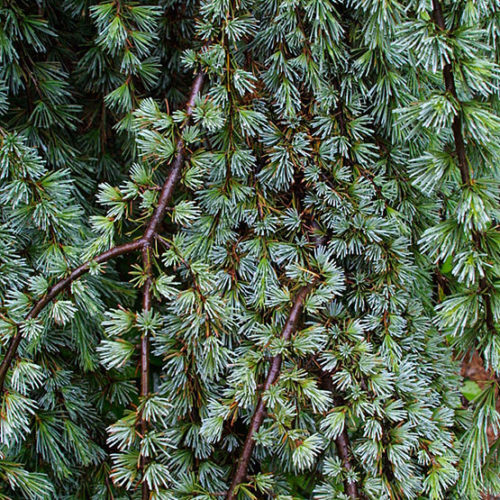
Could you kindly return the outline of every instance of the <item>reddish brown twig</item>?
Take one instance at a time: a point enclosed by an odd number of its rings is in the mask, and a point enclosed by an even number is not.
[[[349,437],[345,427],[340,434],[335,440],[335,443],[338,455],[342,461],[343,466],[348,472],[354,469],[351,460],[351,449]],[[321,370],[321,384],[332,396],[334,404],[336,407],[344,405],[344,402],[341,398],[334,396],[335,392],[331,376],[331,374]],[[346,479],[344,483],[345,492],[352,498],[359,498],[358,487],[357,482],[350,482]],[[317,247],[325,243],[325,237],[316,236],[315,240]],[[319,226],[315,220],[312,224],[313,229],[317,231],[319,230]],[[339,114],[342,115],[342,110]],[[345,128],[345,122],[343,126]]]
[[[470,184],[470,176],[466,154],[465,145],[462,133],[462,124],[460,111],[455,116],[452,123],[452,127],[460,171],[463,184]],[[443,75],[446,91],[448,92],[458,101],[454,77],[451,63],[446,63],[443,69]],[[433,10],[434,22],[441,30],[446,31],[445,23],[441,5],[439,0],[433,0]]]
[[[69,286],[73,282],[84,274],[89,271],[91,262],[89,261],[76,268],[66,277],[62,279],[49,289],[47,293],[36,303],[28,314],[26,319],[31,319],[36,318],[46,305],[48,305],[58,294]],[[131,252],[140,248],[142,243],[141,239],[135,241],[126,243],[122,245],[114,247],[102,253],[93,259],[92,261],[98,263],[104,263],[114,258]],[[11,341],[0,367],[0,391],[2,390],[7,372],[15,356],[22,337],[19,326],[17,332]]]
[[[342,462],[344,468],[349,472],[353,470],[354,468],[351,461],[351,452],[350,441],[345,426],[343,430],[335,440],[337,452]],[[329,373],[322,371],[321,376],[321,380],[322,386],[332,394],[335,407],[336,406],[342,406],[343,402],[340,398],[333,396],[335,392],[331,376]],[[356,482],[349,482],[346,478],[344,485],[345,492],[352,498],[359,498],[358,487]]]
[[[152,240],[163,217],[174,188],[180,177],[185,154],[183,142],[180,138],[177,143],[176,155],[173,161],[168,175],[163,185],[157,207],[154,211],[143,235],[140,239],[111,248],[73,270],[68,276],[59,281],[36,303],[28,314],[26,319],[36,318],[46,305],[50,303],[60,292],[64,290],[73,282],[84,274],[89,271],[91,262],[104,263],[116,257],[130,253],[137,250],[149,247]],[[0,366],[0,391],[2,391],[8,370],[16,354],[22,338],[22,334],[18,326],[16,333],[10,342],[9,346]],[[186,107],[186,113],[188,117],[192,114],[195,98],[202,88],[204,76],[200,72],[194,80]]]
[[[459,111],[453,119],[452,126],[456,154],[458,159],[458,164],[461,176],[462,184],[467,185],[471,185],[471,179],[462,129],[462,123],[461,114]],[[479,283],[484,302],[486,327],[493,335],[497,334],[495,326],[491,298],[488,292],[489,286],[487,278],[483,277]],[[446,63],[443,69],[443,77],[446,90],[459,102],[456,88],[454,75],[451,63]],[[446,31],[446,27],[441,4],[439,0],[433,0],[433,14],[434,22],[441,30]],[[472,231],[474,242],[481,249],[481,240],[479,232],[474,227]]]
[[[261,393],[258,400],[243,447],[239,461],[226,497],[227,500],[234,500],[236,497],[236,488],[243,482],[246,477],[249,463],[255,446],[254,436],[261,426],[265,416],[265,405]],[[312,288],[314,284],[309,284],[301,288],[297,294],[294,301],[289,315],[281,334],[282,340],[289,340],[296,328],[302,309],[305,298]],[[270,368],[262,388],[263,392],[268,390],[277,380],[280,374],[282,362],[282,355],[277,355],[272,358]]]

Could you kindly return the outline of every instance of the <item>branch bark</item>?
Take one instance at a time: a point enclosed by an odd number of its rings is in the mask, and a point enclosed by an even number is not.
[[[43,309],[47,305],[61,292],[70,286],[70,284],[89,271],[91,260],[74,269],[67,277],[62,279],[49,289],[45,296],[35,303],[35,304],[26,317],[27,320],[36,318]],[[9,368],[17,352],[17,350],[22,338],[22,334],[18,325],[17,331],[10,343],[6,353],[0,365],[0,392],[3,388],[4,382]],[[126,243],[122,245],[114,247],[102,253],[91,261],[98,263],[104,263],[116,257],[130,253],[140,248],[142,243],[141,239],[135,241]]]
[[[157,206],[145,231],[143,239],[149,243],[153,240],[159,225],[163,217],[165,210],[172,195],[173,189],[181,176],[183,162],[185,155],[185,151],[182,137],[178,139],[176,151],[176,156],[172,164],[170,172],[162,188]],[[204,80],[204,74],[200,72],[195,78],[192,85],[190,95],[186,105],[185,113],[188,119],[192,114],[194,104],[196,97],[200,92],[202,88]]]
[[[261,428],[265,415],[265,404],[261,394],[258,399],[257,405],[250,424],[249,430],[244,443],[242,452],[239,461],[226,497],[227,500],[234,500],[236,497],[236,488],[243,482],[246,477],[249,464],[255,446],[254,435]],[[295,298],[289,315],[281,334],[281,338],[285,340],[289,340],[296,329],[302,310],[305,298],[312,288],[314,284],[309,284],[300,289]],[[281,372],[282,358],[281,354],[272,358],[271,365],[262,389],[263,392],[269,389],[277,380]]]
[[[455,146],[462,183],[465,185],[471,185],[471,179],[466,152],[464,139],[462,129],[462,120],[459,112],[454,118],[452,124],[452,128]],[[494,322],[493,310],[490,296],[488,290],[490,287],[487,279],[484,276],[479,283],[484,303],[486,327],[493,336],[497,334]],[[455,80],[452,65],[448,62],[443,69],[443,77],[446,90],[459,102],[456,90]],[[440,0],[433,0],[433,14],[434,22],[442,31],[446,31],[446,27],[442,7]],[[474,227],[472,233],[474,241],[478,248],[481,249],[481,237]]]
[[[335,440],[335,442],[338,454],[342,462],[344,468],[349,472],[354,469],[351,459],[351,450],[350,441],[345,426],[341,433]],[[358,487],[356,482],[349,482],[346,478],[344,485],[345,492],[352,498],[360,498],[359,496]],[[335,392],[330,373],[322,371],[321,378],[323,388],[328,391],[333,395]],[[342,406],[344,402],[340,398],[333,396],[334,406]]]
[[[57,295],[68,287],[77,279],[89,271],[91,262],[104,263],[116,257],[134,252],[149,246],[156,233],[174,189],[181,175],[185,152],[183,141],[179,138],[176,148],[176,155],[173,161],[168,175],[163,185],[158,203],[141,238],[118,246],[113,247],[71,271],[69,275],[57,282],[33,307],[25,319],[35,319],[39,314]],[[11,340],[5,356],[0,365],[0,392],[2,391],[7,373],[14,358],[22,338],[22,334],[18,325],[16,334]],[[191,116],[195,100],[203,85],[204,75],[200,71],[194,79],[186,106],[185,112],[188,118]]]
[[[151,294],[152,278],[151,249],[149,243],[142,247],[142,255],[144,270],[146,274],[146,279],[143,288],[143,296],[142,307],[145,312],[150,311],[152,298]],[[144,333],[141,339],[141,396],[147,396],[149,392],[149,343],[148,334]]]
[[[351,459],[351,447],[349,437],[345,427],[335,441],[336,449],[344,467],[348,472],[354,469]],[[332,395],[334,406],[336,407],[344,405],[343,399],[335,395],[335,389],[332,381],[331,374],[321,369],[321,386]],[[350,482],[346,479],[344,483],[345,492],[352,498],[360,498],[358,490],[357,482]],[[325,237],[315,237],[317,247],[325,243]],[[312,224],[313,229],[318,230],[319,226],[315,221]],[[343,116],[341,105],[339,102],[339,116]],[[345,120],[341,126],[345,133]]]
[[[471,179],[466,154],[465,145],[462,132],[462,121],[460,112],[455,115],[452,124],[452,128],[459,167],[463,184],[469,184]],[[443,69],[443,75],[446,91],[448,92],[458,101],[453,71],[451,63],[446,63]],[[433,0],[433,10],[434,22],[442,31],[446,31],[446,27],[442,10],[441,4],[439,0]]]

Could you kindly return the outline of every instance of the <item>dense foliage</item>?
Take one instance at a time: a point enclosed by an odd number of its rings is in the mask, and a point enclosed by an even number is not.
[[[11,499],[329,499],[477,499],[500,492],[500,414],[497,409],[500,379],[499,191],[500,125],[500,5],[498,0],[106,0],[0,0],[0,498]],[[459,363],[478,352],[490,379],[466,392]]]

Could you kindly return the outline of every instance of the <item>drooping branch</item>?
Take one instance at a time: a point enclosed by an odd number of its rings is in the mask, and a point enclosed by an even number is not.
[[[151,310],[151,305],[152,293],[151,295],[152,277],[151,250],[150,244],[147,244],[142,247],[142,257],[144,269],[146,276],[143,288],[143,293],[142,308],[145,313]],[[141,340],[141,396],[146,396],[149,392],[149,342],[147,333],[143,333]]]
[[[165,210],[172,195],[174,187],[180,178],[185,154],[184,143],[180,137],[176,147],[176,155],[173,162],[168,176],[163,185],[160,195],[157,207],[153,213],[144,234],[143,238],[145,242],[150,243],[154,237],[165,212]],[[190,95],[186,105],[185,113],[189,119],[192,113],[196,96],[200,93],[204,80],[204,74],[200,72],[195,78],[192,85]]]
[[[92,262],[101,264],[119,256],[131,253],[149,246],[156,233],[174,189],[181,175],[185,154],[183,141],[180,137],[176,146],[176,155],[173,161],[168,175],[162,187],[157,207],[154,211],[142,237],[138,239],[112,248],[102,253],[71,271],[69,275],[59,281],[49,289],[47,293],[35,304],[26,317],[26,319],[33,319],[61,292],[66,289],[76,280],[89,271]],[[14,358],[22,338],[22,333],[18,325],[16,333],[12,338],[0,366],[0,392],[2,391],[7,373]],[[200,71],[194,79],[186,106],[185,112],[187,117],[191,116],[195,100],[203,85],[204,75]]]
[[[462,121],[460,112],[455,115],[452,123],[452,127],[454,138],[456,152],[458,159],[459,168],[463,184],[470,184],[470,174],[467,160],[464,140],[462,130]],[[446,63],[443,69],[443,75],[446,91],[448,92],[458,101],[454,76],[451,63]],[[440,0],[433,0],[433,10],[434,22],[441,30],[445,31],[446,28]]]
[[[462,183],[465,185],[471,185],[471,180],[462,128],[462,121],[460,112],[458,112],[453,119],[452,126],[454,141]],[[486,327],[493,335],[497,334],[494,322],[494,317],[490,294],[488,293],[489,285],[486,277],[482,277],[479,283],[481,289],[484,302]],[[455,80],[453,70],[451,63],[446,63],[443,69],[443,77],[446,90],[459,102],[456,90]],[[446,31],[446,27],[444,17],[440,0],[433,0],[433,12],[434,22],[441,30]],[[473,227],[472,232],[473,239],[478,248],[481,248],[481,240],[479,232]]]
[[[236,470],[226,497],[227,500],[234,500],[236,497],[236,489],[246,478],[249,464],[255,445],[254,437],[255,433],[259,430],[264,420],[266,407],[261,393],[258,399],[257,405],[251,421]],[[281,334],[282,340],[289,340],[296,329],[302,310],[304,301],[308,293],[312,290],[313,284],[309,284],[300,289],[295,298],[289,315]],[[281,371],[282,359],[282,355],[277,355],[272,358],[270,367],[265,381],[262,388],[262,392],[267,391],[278,379]]]
[[[345,426],[343,430],[335,440],[336,448],[344,468],[349,472],[354,469],[351,459],[351,449],[349,437]],[[324,389],[328,391],[332,395],[335,407],[343,405],[343,401],[338,397],[333,396],[335,392],[332,380],[330,373],[322,371],[321,378],[321,383]],[[358,487],[356,482],[350,482],[346,479],[344,483],[345,492],[352,498],[359,498]]]
[[[140,248],[142,243],[141,239],[135,241],[126,243],[122,245],[114,247],[102,253],[93,259],[76,268],[67,276],[59,281],[49,289],[47,293],[35,304],[26,317],[26,319],[35,319],[43,309],[47,305],[61,292],[70,286],[76,280],[89,271],[91,262],[104,263],[116,257],[130,253]],[[7,372],[17,352],[17,350],[22,338],[22,333],[17,326],[17,331],[11,341],[0,366],[0,391],[2,390]]]
[[[340,434],[335,440],[336,449],[344,468],[349,472],[355,469],[351,460],[351,446],[349,436],[345,427]],[[335,395],[335,389],[332,381],[331,374],[321,369],[321,384],[323,388],[331,394],[335,408],[336,407],[344,405],[344,401],[339,397]],[[350,482],[346,479],[344,483],[345,492],[352,498],[359,498],[358,487],[357,482]],[[326,238],[321,236],[315,236],[314,238],[317,246],[323,245]],[[313,220],[312,227],[315,231],[319,231],[319,226],[317,222]],[[343,116],[340,103],[340,116]],[[344,132],[345,130],[345,123],[344,125]]]

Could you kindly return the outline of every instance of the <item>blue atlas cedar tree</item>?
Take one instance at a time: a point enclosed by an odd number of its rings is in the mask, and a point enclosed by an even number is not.
[[[37,0],[0,0],[0,499],[201,499],[478,499],[500,494],[500,383],[498,180],[500,144],[500,6],[497,0],[157,0]],[[460,363],[477,352],[490,378],[479,386],[460,377]]]

